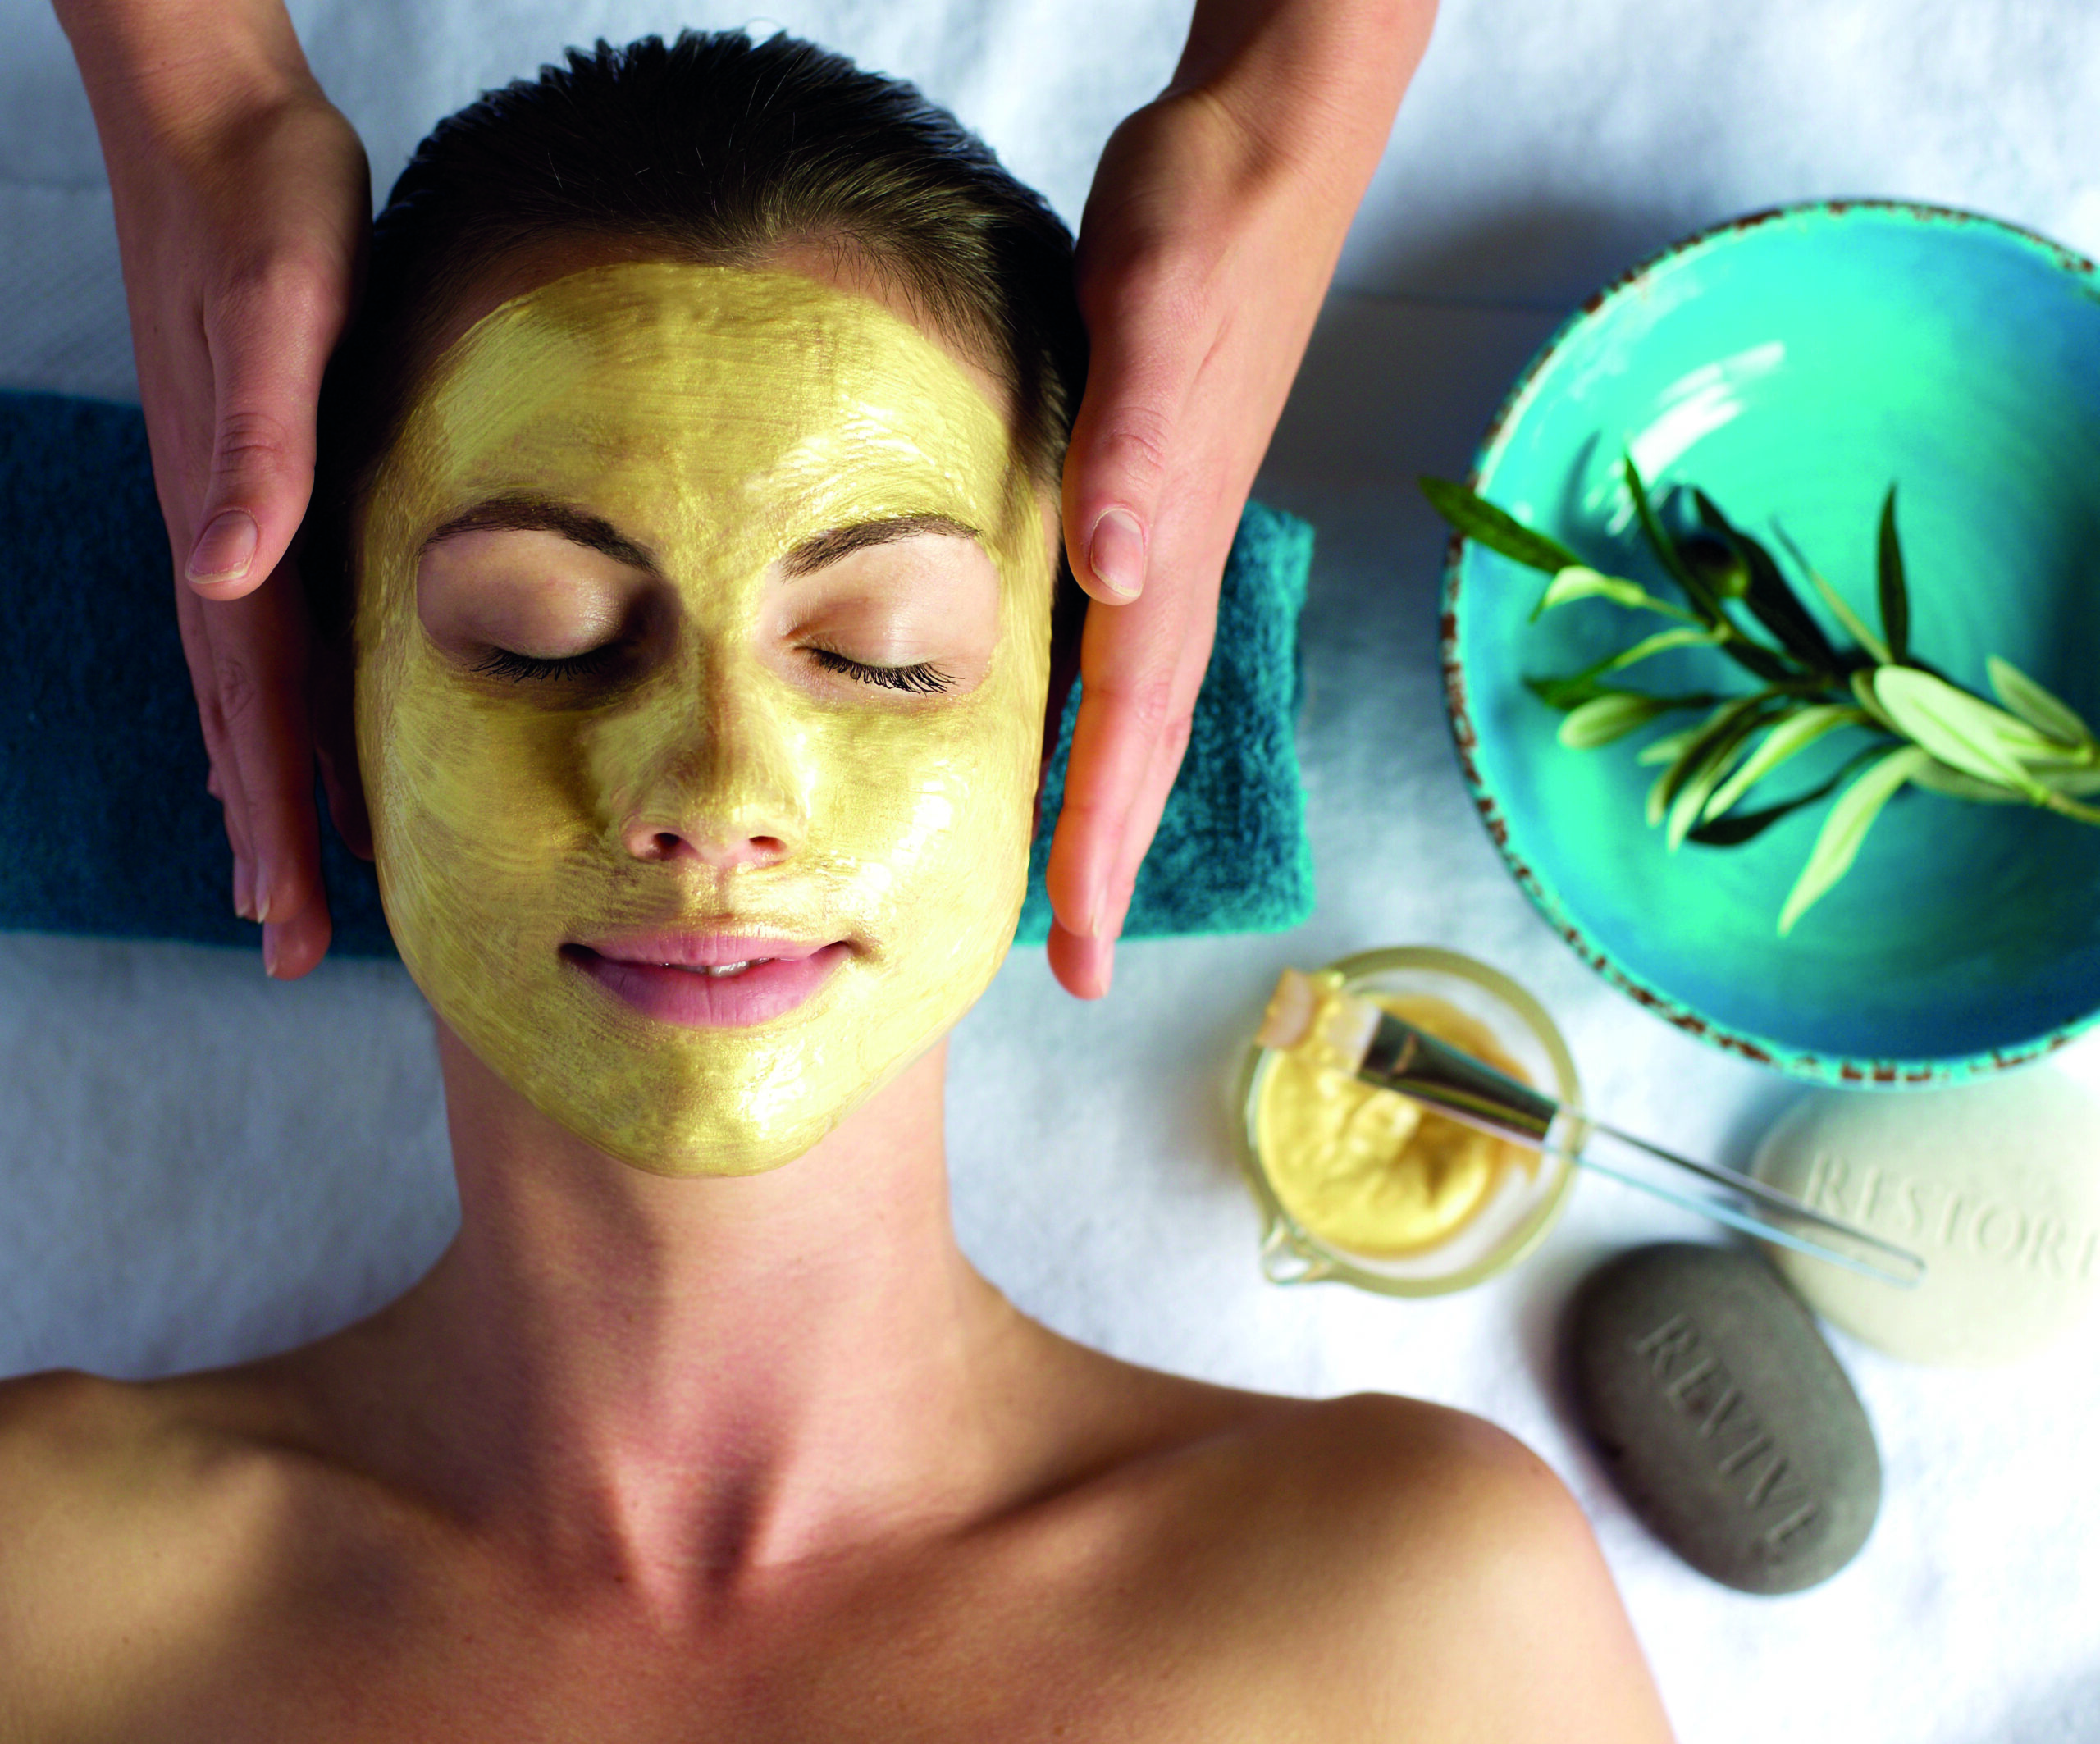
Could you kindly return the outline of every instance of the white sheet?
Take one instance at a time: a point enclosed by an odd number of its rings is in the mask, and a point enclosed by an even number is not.
[[[1108,1005],[1081,1008],[1053,988],[1038,952],[1018,952],[957,1036],[951,1103],[957,1215],[969,1250],[1021,1304],[1062,1329],[1130,1357],[1225,1381],[1311,1394],[1381,1387],[1480,1410],[1537,1446],[1588,1506],[1685,1739],[2100,1740],[2100,1518],[2087,1477],[2100,1431],[2100,1324],[2024,1367],[1984,1376],[1911,1369],[1835,1339],[1878,1427],[1887,1477],[1882,1521],[1860,1559],[1823,1589],[1784,1600],[1743,1598],[1694,1575],[1649,1538],[1600,1480],[1550,1383],[1555,1318],[1576,1276],[1620,1244],[1697,1229],[1605,1182],[1586,1180],[1550,1244],[1516,1274],[1465,1296],[1422,1305],[1263,1285],[1253,1267],[1254,1216],[1232,1166],[1226,1089],[1244,1030],[1276,968],[1376,943],[1434,940],[1487,957],[1532,987],[1560,1019],[1594,1098],[1632,1125],[1739,1162],[1794,1089],[1657,1024],[1592,977],[1532,915],[1474,821],[1451,759],[1435,680],[1432,611],[1439,538],[1409,480],[1461,466],[1500,392],[1562,308],[1655,244],[1725,214],[1806,194],[1892,193],[1982,208],[2098,249],[2100,13],[2081,0],[1782,0],[1756,7],[1590,0],[1450,0],[1345,261],[1343,275],[1260,487],[1322,530],[1306,632],[1311,697],[1303,736],[1322,900],[1297,935],[1126,947]],[[61,1363],[134,1376],[236,1358],[316,1334],[400,1289],[436,1254],[454,1215],[421,1003],[396,968],[333,963],[300,985],[272,987],[245,955],[18,936],[0,946],[0,1373]],[[1171,68],[1186,7],[1147,0],[996,0],[982,6],[807,2],[776,21],[924,82],[1076,219],[1101,139]],[[39,0],[0,0],[0,384],[135,393],[99,158],[62,39]],[[381,188],[431,118],[574,39],[748,20],[718,7],[352,0],[296,9],[318,71],[366,135]],[[2066,1063],[2100,1085],[2100,1041]]]

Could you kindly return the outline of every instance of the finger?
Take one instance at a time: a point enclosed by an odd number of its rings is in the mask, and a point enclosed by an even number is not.
[[[1054,914],[1066,932],[1080,937],[1097,937],[1102,930],[1115,851],[1137,791],[1150,768],[1155,744],[1167,728],[1175,708],[1180,646],[1188,633],[1185,598],[1163,587],[1139,602],[1112,612],[1089,605],[1081,648],[1081,695],[1069,756],[1064,797],[1046,870],[1046,888]]]
[[[1177,712],[1155,744],[1152,764],[1134,797],[1115,848],[1108,874],[1108,897],[1100,936],[1112,943],[1121,935],[1131,903],[1136,882],[1177,778],[1189,742],[1194,696],[1200,685],[1200,666],[1194,681],[1186,683],[1189,706]]]
[[[177,619],[209,764],[207,789],[220,802],[232,859],[232,906],[236,915],[253,920],[253,855],[247,824],[247,800],[224,721],[217,667],[205,602],[178,578],[176,582]]]
[[[1196,310],[1165,278],[1165,268],[1125,264],[1119,279],[1096,270],[1081,286],[1090,340],[1087,383],[1064,463],[1062,507],[1066,548],[1074,576],[1092,597],[1105,604],[1124,605],[1140,596],[1153,577],[1161,501],[1172,469],[1189,445],[1182,425],[1208,342],[1189,331]]]
[[[1083,1000],[1103,998],[1109,991],[1112,976],[1113,945],[1111,941],[1074,934],[1054,920],[1047,942],[1047,960],[1058,982],[1072,995]]]
[[[312,970],[324,958],[332,938],[332,920],[324,899],[308,902],[286,922],[268,922],[264,925],[262,951],[266,975],[278,980],[298,979]]]
[[[1075,936],[1115,937],[1108,911],[1117,880],[1144,858],[1180,760],[1215,632],[1217,602],[1230,527],[1221,538],[1206,519],[1166,529],[1175,559],[1143,600],[1112,612],[1090,607],[1081,650],[1082,687],[1065,790],[1045,879],[1054,914]]]
[[[1094,998],[1106,996],[1112,981],[1114,952],[1133,899],[1135,883],[1179,773],[1189,741],[1191,714],[1177,714],[1153,746],[1152,763],[1137,791],[1109,855],[1105,887],[1107,893],[1098,936],[1084,937],[1071,934],[1053,921],[1048,960],[1060,982],[1077,998]],[[1179,683],[1193,696],[1200,685],[1200,663],[1193,683],[1184,673]]]
[[[341,326],[342,291],[321,271],[294,263],[268,269],[252,283],[231,290],[206,316],[215,409],[212,453],[204,495],[194,523],[199,530],[185,562],[185,578],[207,597],[221,601],[238,598],[259,585],[281,563],[305,511],[313,481],[316,411],[323,368]]]
[[[1106,888],[1107,893],[1098,937],[1072,934],[1054,920],[1048,943],[1050,966],[1067,990],[1080,998],[1103,998],[1111,988],[1115,948],[1133,901],[1134,886],[1183,760],[1189,740],[1189,719],[1184,717],[1178,727],[1172,724],[1155,746],[1152,766],[1134,797],[1110,857]]]
[[[206,605],[221,724],[246,806],[246,826],[253,858],[254,916],[265,923],[265,966],[279,979],[294,979],[311,969],[325,952],[329,937],[326,898],[320,877],[317,820],[313,801],[314,757],[306,692],[309,636],[299,581],[290,565],[283,565],[269,585],[240,599]]]

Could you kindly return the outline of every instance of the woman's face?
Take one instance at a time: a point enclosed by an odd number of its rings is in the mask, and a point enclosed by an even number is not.
[[[949,1027],[987,984],[1008,946],[1023,894],[1047,682],[1052,564],[1043,503],[1020,466],[988,384],[875,299],[793,273],[632,261],[573,273],[505,303],[446,349],[372,486],[359,530],[356,718],[385,908],[405,962],[441,1017],[502,1078],[561,1125],[626,1162],[661,1174],[750,1173],[798,1157]]]

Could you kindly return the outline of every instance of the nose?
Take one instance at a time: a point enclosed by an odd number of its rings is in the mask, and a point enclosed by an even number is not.
[[[632,719],[636,738],[628,756],[614,755],[632,774],[614,785],[631,796],[614,809],[620,844],[635,861],[650,863],[688,861],[720,872],[774,865],[791,858],[803,844],[808,824],[808,784],[801,767],[792,701],[761,673],[716,671],[673,685]]]

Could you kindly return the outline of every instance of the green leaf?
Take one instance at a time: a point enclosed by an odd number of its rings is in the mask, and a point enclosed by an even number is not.
[[[1694,502],[1702,523],[1734,549],[1749,572],[1749,586],[1743,600],[1755,617],[1790,654],[1811,669],[1822,673],[1835,673],[1841,664],[1837,651],[1787,582],[1772,555],[1761,543],[1737,529],[1705,492],[1694,491]]]
[[[1785,902],[1777,928],[1782,937],[1787,934],[1803,914],[1833,888],[1851,867],[1869,829],[1889,800],[1930,758],[1927,752],[1913,745],[1890,751],[1869,765],[1833,804],[1808,860]]]
[[[1706,820],[1719,817],[1743,797],[1756,783],[1831,731],[1845,725],[1865,724],[1865,718],[1860,710],[1843,705],[1828,704],[1810,705],[1776,722],[1761,743],[1723,786],[1713,792],[1702,815]]]
[[[1596,693],[1597,687],[1576,675],[1572,677],[1527,677],[1522,679],[1524,685],[1547,706],[1565,710],[1573,708]]]
[[[2065,791],[2075,791],[2066,783],[2079,783],[2100,776],[2100,745],[2073,751],[2052,743],[2052,750],[2046,753],[2025,755],[2020,758],[2023,766],[2038,781]]]
[[[1532,622],[1552,607],[1587,597],[1604,597],[1629,609],[1650,610],[1688,619],[1691,616],[1681,609],[1659,599],[1632,581],[1603,574],[1579,563],[1556,572],[1531,614]]]
[[[1930,767],[1912,778],[1915,785],[1951,797],[1986,803],[2036,803],[2034,795],[2010,788],[1999,781],[1979,778],[1935,759]],[[2089,764],[2029,763],[2024,765],[2036,783],[2048,793],[2067,797],[2100,792],[2100,768]]]
[[[1857,616],[1829,583],[1814,568],[1797,545],[1775,522],[1774,531],[1804,573],[1814,584],[1848,634],[1878,663],[1886,664],[1892,660],[1888,647]]]
[[[1652,785],[1646,800],[1646,817],[1650,827],[1659,826],[1682,787],[1702,762],[1709,749],[1746,717],[1764,708],[1771,700],[1769,694],[1761,692],[1722,703],[1700,724],[1676,758]]]
[[[1765,719],[1760,712],[1751,712],[1742,716],[1710,744],[1701,759],[1686,777],[1669,810],[1666,823],[1666,842],[1669,851],[1676,851],[1704,811],[1709,797],[1725,777],[1745,746]]]
[[[2061,815],[2089,823],[2100,824],[2100,809],[2081,805],[2061,795],[2052,794],[2044,802],[2048,808]]]
[[[1600,662],[1591,668],[1574,674],[1544,678],[1527,678],[1522,682],[1548,706],[1566,711],[1608,692],[1609,687],[1599,684],[1595,680],[1604,663]]]
[[[1650,829],[1662,824],[1679,788],[1702,756],[1711,722],[1703,724],[1682,740],[1671,761],[1655,779],[1647,793],[1644,810],[1645,820]]]
[[[1552,573],[1582,566],[1578,558],[1555,541],[1528,527],[1463,485],[1436,477],[1423,477],[1418,480],[1426,497],[1438,514],[1461,535],[1529,567]]]
[[[2002,658],[1994,655],[1987,657],[1986,668],[1991,686],[2006,708],[2052,740],[2073,746],[2095,745],[2094,735],[2070,706]]]
[[[1720,651],[1768,683],[1783,683],[1797,679],[1801,675],[1796,669],[1783,656],[1738,634],[1717,644]]]
[[[1672,707],[1669,699],[1638,692],[1609,692],[1580,704],[1564,719],[1558,733],[1559,743],[1572,749],[1590,749],[1610,742],[1648,723]]]
[[[1623,477],[1644,537],[1664,570],[1680,587],[1702,618],[1715,625],[1727,622],[1719,600],[1711,587],[1686,562],[1659,523],[1636,464],[1629,453],[1623,455]]]
[[[1683,748],[1671,764],[1651,784],[1646,797],[1644,814],[1646,824],[1652,828],[1662,824],[1676,792],[1691,766],[1688,760],[1696,744],[1695,741]]]
[[[1748,566],[1738,548],[1709,531],[1676,538],[1673,542],[1681,559],[1696,573],[1719,599],[1742,598],[1747,594],[1751,581]]]
[[[1710,846],[1735,846],[1754,838],[1781,819],[1827,797],[1853,774],[1861,763],[1879,753],[1871,746],[1847,761],[1840,769],[1812,790],[1754,812],[1733,812],[1710,818],[1691,831],[1687,839],[1695,844]]]
[[[2024,795],[1995,781],[1981,780],[1934,759],[1911,777],[1912,783],[1920,788],[1964,800],[1984,803],[2019,804],[2032,803]]]
[[[1785,816],[1825,796],[1833,783],[1827,783],[1810,794],[1753,812],[1733,812],[1702,823],[1688,832],[1686,840],[1696,846],[1732,847],[1751,841]]]
[[[1710,632],[1696,628],[1685,628],[1655,632],[1603,661],[1597,669],[1599,674],[1616,671],[1660,653],[1685,646],[1712,646],[1714,640]]]
[[[1625,650],[1603,657],[1575,673],[1547,678],[1526,677],[1522,682],[1545,705],[1565,710],[1603,695],[1623,693],[1597,681],[1612,673],[1672,647],[1710,644],[1710,639],[1706,632],[1690,629],[1659,632]],[[1663,699],[1667,708],[1708,706],[1719,700],[1712,692],[1686,693]]]
[[[1879,611],[1889,660],[1900,663],[1906,660],[1909,611],[1905,570],[1895,517],[1896,486],[1892,485],[1883,502],[1879,532],[1877,560]]]
[[[1636,759],[1638,765],[1647,765],[1673,762],[1701,733],[1701,727],[1696,725],[1667,735],[1652,742],[1640,751]]]
[[[1780,655],[1743,636],[1729,618],[1715,590],[1687,561],[1660,524],[1630,453],[1623,459],[1624,477],[1643,536],[1663,567],[1686,594],[1701,619],[1727,634],[1716,642],[1722,653],[1767,683],[1782,683],[1797,676],[1790,664]]]
[[[2046,753],[2054,747],[2024,721],[1932,675],[1910,667],[1882,666],[1873,677],[1874,694],[1900,731],[1935,757],[1962,772],[2015,788],[2039,802],[2043,791],[2019,760],[2024,754]]]
[[[1852,672],[1849,676],[1848,683],[1860,705],[1877,724],[1890,732],[1902,736],[1892,719],[1875,696],[1874,687],[1874,669],[1865,668]]]

